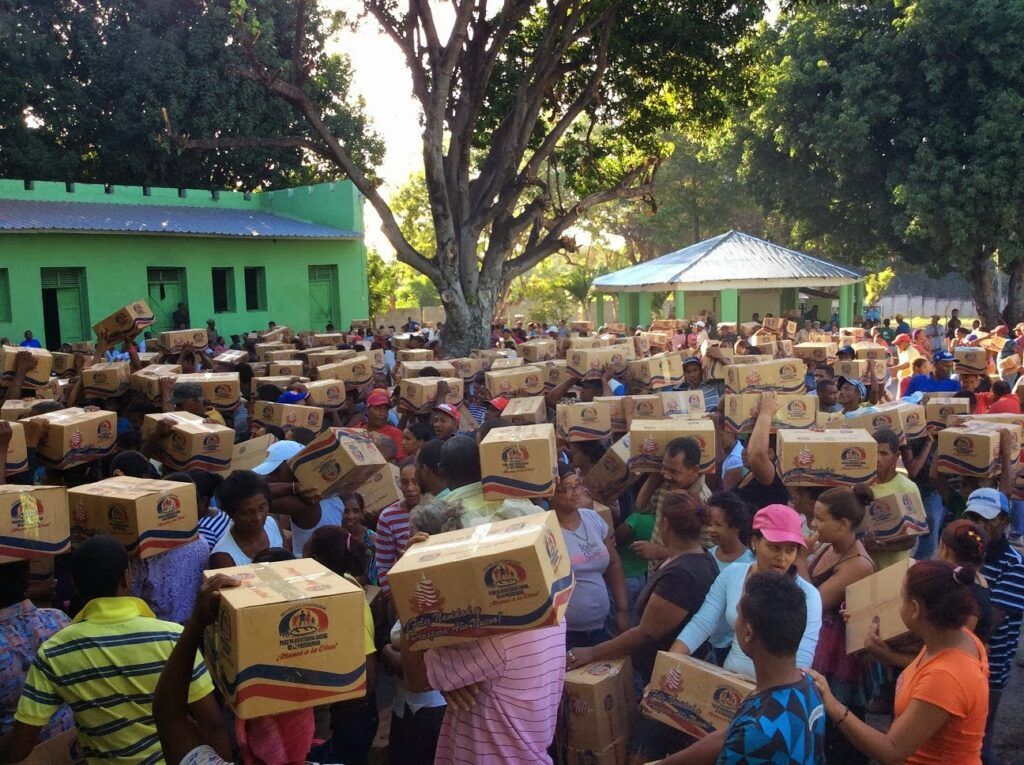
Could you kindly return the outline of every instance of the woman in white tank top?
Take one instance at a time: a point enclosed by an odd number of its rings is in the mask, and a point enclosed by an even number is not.
[[[270,505],[269,490],[265,480],[260,476],[250,471],[235,471],[223,481],[217,491],[218,506],[231,518],[231,524],[211,552],[209,568],[214,569],[250,564],[256,555],[265,549],[283,546],[282,535],[274,519],[269,515]]]

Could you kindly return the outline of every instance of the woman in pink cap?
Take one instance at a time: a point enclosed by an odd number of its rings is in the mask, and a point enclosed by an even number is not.
[[[711,636],[724,626],[733,631],[737,616],[737,606],[749,576],[759,570],[791,575],[805,595],[807,610],[807,623],[797,654],[797,666],[803,668],[812,666],[822,620],[821,598],[816,588],[797,574],[796,561],[798,550],[805,547],[800,514],[787,505],[773,504],[760,509],[754,517],[751,544],[755,557],[754,563],[733,563],[717,577],[700,609],[680,633],[671,650],[686,655],[697,654]],[[753,661],[741,649],[734,635],[724,668],[751,678],[755,677]]]

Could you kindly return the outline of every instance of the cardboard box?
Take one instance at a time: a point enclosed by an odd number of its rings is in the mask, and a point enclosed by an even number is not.
[[[131,373],[130,363],[123,362],[98,363],[82,370],[82,382],[85,398],[110,398],[120,396],[129,389]]]
[[[596,500],[591,497],[590,503],[591,507],[605,523],[610,532],[615,530],[616,525],[614,515],[610,507]]]
[[[833,365],[835,377],[845,377],[851,379],[858,379],[867,386],[885,383],[886,365],[885,360],[863,359],[849,361],[836,361]]]
[[[323,497],[352,492],[368,480],[387,462],[369,438],[367,432],[361,429],[329,428],[308,444],[303,450],[288,462],[297,482],[304,489],[316,490]]]
[[[460,376],[455,373],[455,367],[449,361],[415,361],[411,362],[403,362],[396,367],[395,376],[397,380],[415,378],[420,377],[422,370],[428,367],[434,369],[442,377],[452,378]]]
[[[36,389],[44,387],[48,384],[52,370],[53,360],[52,355],[44,349],[38,348],[24,348],[16,346],[0,346],[0,385],[7,387],[14,378],[16,367],[16,357],[19,352],[26,351],[33,356],[33,365],[26,374],[23,383],[23,388]]]
[[[887,349],[875,342],[868,341],[855,343],[853,346],[855,353],[855,358],[859,360],[880,360],[885,361],[888,357]]]
[[[269,329],[258,332],[258,336],[260,340],[265,342],[286,341],[290,340],[295,336],[293,331],[287,326],[279,326],[272,329]]]
[[[471,357],[480,359],[483,363],[483,371],[489,370],[496,359],[503,358],[510,358],[513,353],[507,350],[492,349],[483,349],[471,352]]]
[[[607,322],[604,326],[605,330],[610,333],[623,334],[627,331],[625,323],[613,322]]]
[[[483,494],[486,500],[500,500],[510,497],[548,497],[554,494],[558,460],[554,426],[548,423],[493,429],[479,445],[482,472]]]
[[[806,486],[851,486],[855,484],[873,482],[877,471],[877,445],[870,433],[862,429],[849,430],[778,430],[776,450],[783,482],[789,485]]]
[[[275,350],[265,351],[259,354],[260,360],[270,363],[295,360],[297,358],[299,351],[292,347]]]
[[[493,361],[490,369],[493,371],[517,368],[525,365],[524,359],[520,357],[514,358],[500,358]]]
[[[219,354],[212,360],[215,365],[219,365],[231,367],[244,363],[249,363],[249,355],[248,351],[242,350],[228,350]]]
[[[74,359],[75,357],[73,353],[51,352],[52,361],[51,372],[56,375],[64,375],[70,373],[74,370]]]
[[[846,648],[848,655],[864,650],[865,641],[874,620],[878,618],[880,639],[887,641],[902,638],[910,634],[900,615],[903,585],[907,572],[914,561],[908,558],[898,561],[876,573],[848,585],[846,589],[846,608],[849,615],[846,625]]]
[[[241,586],[222,590],[217,621],[206,630],[204,656],[213,679],[238,718],[249,719],[366,696],[363,589],[311,559],[305,559],[243,566],[204,572],[205,580],[220,572],[241,580]]]
[[[861,342],[866,335],[866,330],[862,327],[842,327],[840,330],[840,336],[844,338],[844,343]]]
[[[816,396],[805,394],[783,394],[778,396],[779,405],[772,419],[772,432],[782,429],[807,429],[815,426],[818,409],[818,400]],[[760,407],[761,393],[749,393],[747,394],[726,394],[723,398],[723,426],[725,430],[736,433],[752,433]]]
[[[593,399],[596,402],[604,403],[608,405],[611,419],[611,427],[612,433],[624,434],[628,430],[625,413],[625,396],[600,396]]]
[[[664,415],[668,417],[680,415],[687,415],[698,418],[706,416],[706,404],[703,390],[697,389],[695,390],[679,390],[661,391],[658,395],[662,398]]]
[[[232,429],[217,424],[205,422],[203,418],[185,412],[152,413],[145,416],[142,429],[142,438],[145,442],[155,430],[159,421],[168,420],[172,425],[172,431],[156,445],[154,457],[166,467],[176,471],[185,471],[196,468],[215,472],[227,468],[231,460],[235,435]]]
[[[6,454],[5,463],[6,476],[10,477],[28,470],[28,454],[24,428],[23,424],[19,422],[10,422],[11,435]]]
[[[392,336],[391,341],[392,347],[396,350],[404,350],[409,348],[411,336],[409,333],[400,333]]]
[[[315,333],[310,336],[313,347],[328,347],[340,345],[345,339],[342,333]]]
[[[292,360],[288,361],[281,361],[271,362],[268,366],[268,374],[272,376],[302,376],[304,369],[304,363],[300,360]]]
[[[407,349],[405,350],[399,350],[395,352],[397,362],[416,361],[431,361],[435,358],[433,351],[428,349]]]
[[[330,379],[304,383],[308,393],[307,403],[317,406],[329,411],[337,410],[345,403],[346,395],[344,384],[337,380]]]
[[[386,361],[384,349],[372,349],[365,352],[369,356],[374,373],[379,374],[384,374],[386,370]]]
[[[274,385],[285,391],[294,382],[301,382],[309,385],[309,379],[304,377],[297,378],[294,376],[279,376],[259,375],[252,378],[251,386],[251,390],[254,394],[262,385]],[[336,383],[338,381],[331,381]]]
[[[476,358],[459,358],[447,360],[452,364],[455,371],[455,376],[459,377],[465,382],[471,382],[477,374],[484,372],[485,363],[484,359]]]
[[[5,401],[0,406],[0,419],[11,422],[15,422],[25,417],[29,416],[32,406],[39,403],[40,399],[32,398],[27,399],[13,399]]]
[[[786,322],[785,317],[779,316],[765,316],[762,321],[762,325],[763,329],[772,331],[777,334],[782,334],[784,330]]]
[[[159,352],[141,352],[137,354],[141,367],[139,368],[159,363],[163,356],[163,354]]]
[[[519,346],[519,351],[523,359],[527,362],[531,363],[556,359],[557,352],[557,344],[555,340],[550,338],[539,338],[527,342]]]
[[[956,369],[958,373],[969,373],[981,375],[987,375],[988,353],[984,348],[978,347],[955,347],[953,352],[956,360]]]
[[[37,459],[40,465],[61,469],[103,458],[113,450],[116,440],[116,413],[104,411],[86,411],[81,408],[68,408],[44,414],[36,415],[29,419],[46,422],[48,426],[45,434],[37,447]]]
[[[641,713],[650,718],[662,722],[695,738],[702,738],[710,733],[727,728],[746,697],[754,691],[755,683],[750,679],[688,656],[659,650],[650,683],[645,690],[641,703]]]
[[[778,353],[778,346],[775,338],[769,335],[755,334],[748,339],[749,344],[756,349],[759,354],[774,356]]]
[[[532,366],[525,366],[512,369],[489,371],[485,373],[485,387],[492,397],[536,396],[544,392],[544,371],[540,367]]]
[[[306,428],[318,434],[324,426],[324,412],[323,408],[292,404],[282,404],[260,401],[256,401],[251,404],[251,421],[277,427]]]
[[[431,536],[426,542],[411,546],[387,574],[395,607],[403,626],[403,635],[416,650],[477,640],[484,637],[551,626],[561,621],[573,588],[572,566],[555,513],[538,512],[527,516],[485,524]]]
[[[318,367],[318,380],[333,379],[344,382],[348,389],[359,389],[371,382],[373,377],[372,361],[366,355],[357,355],[355,357],[331,364],[322,365]]]
[[[146,479],[118,476],[68,490],[68,501],[76,528],[86,535],[107,534],[121,542],[130,554],[143,558],[155,556],[194,540],[198,533],[196,486],[190,483]]]
[[[1017,354],[999,359],[998,362],[998,371],[1002,374],[1011,374],[1020,370],[1021,366],[1020,356]]]
[[[525,425],[542,424],[547,422],[547,409],[545,399],[541,396],[533,396],[529,397],[519,397],[511,399],[502,413],[502,418],[514,425]]]
[[[364,512],[377,517],[382,510],[401,501],[403,497],[400,484],[400,470],[398,466],[389,464],[380,468],[366,481],[355,490],[362,498],[364,503]]]
[[[609,405],[601,402],[594,401],[589,403],[558,404],[556,411],[556,422],[559,437],[567,441],[584,441],[601,440],[609,438],[612,432],[611,421],[611,409]]]
[[[191,344],[195,350],[205,350],[208,345],[208,335],[206,329],[193,328],[195,329],[178,330],[162,332],[157,336],[156,346],[166,353],[179,353],[184,345]]]
[[[545,392],[549,392],[563,383],[570,378],[567,361],[564,359],[559,359],[540,363],[535,366],[540,367],[545,378],[544,383]]]
[[[231,462],[227,470],[217,472],[225,476],[236,470],[251,470],[266,460],[269,448],[277,439],[271,434],[266,435],[233,444]]]
[[[793,355],[804,360],[824,363],[830,358],[835,356],[837,351],[838,347],[835,343],[828,342],[824,343],[818,342],[806,342],[793,345]]]
[[[683,375],[682,357],[677,351],[658,354],[645,358],[635,360],[628,362],[628,372],[631,382],[650,390],[666,387],[676,387],[682,383]]]
[[[744,322],[739,324],[738,331],[740,337],[749,338],[760,329],[762,325],[758,322]]]
[[[937,451],[937,468],[940,472],[979,477],[997,476],[1002,468],[1002,459],[1000,451],[1001,429],[1008,428],[1013,433],[1019,452],[1020,434],[1020,425],[978,422],[969,422],[963,426],[946,428],[938,432]]]
[[[894,494],[874,500],[868,507],[860,531],[871,533],[875,538],[883,541],[897,538],[927,534],[929,529],[925,508],[919,494],[915,493]]]
[[[942,397],[935,397],[930,399],[924,404],[927,427],[928,431],[937,431],[946,427],[948,418],[952,415],[970,415],[970,407],[968,399],[964,398]]]
[[[192,374],[182,374],[177,377],[176,383],[197,383],[202,387],[204,406],[224,410],[230,410],[237,406],[241,397],[241,390],[238,372],[201,372]]]
[[[896,402],[863,408],[848,415],[837,414],[829,420],[829,428],[852,429],[863,429],[872,434],[884,429],[892,430],[898,437],[911,439],[920,437],[925,434],[926,420],[925,408],[920,405],[901,402]]]
[[[667,445],[677,438],[693,438],[701,449],[700,468],[702,472],[712,472],[715,467],[716,426],[712,420],[676,417],[663,420],[636,420],[632,422],[629,433],[631,447],[629,465],[630,470],[643,473],[660,472]]]
[[[574,332],[591,332],[595,329],[593,323],[589,321],[575,321],[570,323],[570,329]]]
[[[738,357],[730,364],[725,366],[725,390],[729,393],[748,393],[768,391],[775,391],[781,393],[803,393],[805,389],[805,365],[794,359],[783,359],[744,363],[738,360],[743,357]]]
[[[145,300],[139,299],[125,306],[93,325],[93,330],[97,337],[100,337],[102,332],[106,331],[108,342],[114,343],[133,338],[155,322],[155,317]]]
[[[624,738],[624,734],[631,729],[635,710],[635,696],[633,684],[633,668],[629,658],[595,662],[566,672],[563,690],[563,718],[568,729],[567,738],[569,746],[581,749],[602,750]]]
[[[87,761],[82,744],[79,740],[79,734],[76,728],[72,727],[72,729],[46,740],[36,744],[29,755],[23,760],[19,761],[19,765],[86,765]]]
[[[67,491],[64,487],[50,486],[21,485],[10,483],[0,485],[0,563],[61,554],[70,549],[70,517],[68,507]]]
[[[615,442],[600,459],[583,477],[583,482],[594,498],[600,501],[609,502],[615,499],[636,480],[629,468],[631,445],[630,437],[628,433]]]
[[[159,380],[164,377],[171,377],[176,379],[181,373],[182,369],[181,365],[167,364],[154,364],[146,367],[132,374],[129,379],[131,389],[141,394],[146,398],[152,401],[160,401],[161,395]]]
[[[307,366],[311,369],[340,362],[355,355],[354,352],[338,350],[330,350],[307,352],[304,354]]]
[[[627,432],[634,420],[659,420],[665,417],[665,400],[659,394],[648,394],[644,395],[630,395],[621,397],[623,401],[622,406],[626,428]]]
[[[581,377],[597,378],[602,375],[606,367],[610,366],[615,374],[625,371],[628,361],[626,354],[622,346],[587,349],[571,348],[566,357],[568,369]]]
[[[426,377],[428,378],[408,378],[401,380],[399,387],[399,407],[415,412],[427,412],[437,403],[449,403],[457,407],[461,405],[464,399],[464,384],[461,378]],[[436,401],[438,390],[438,384],[443,381],[448,385],[448,392],[442,401]]]

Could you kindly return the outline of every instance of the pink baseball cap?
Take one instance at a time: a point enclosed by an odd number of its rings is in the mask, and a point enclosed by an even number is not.
[[[461,420],[461,415],[458,409],[450,403],[442,403],[434,406],[434,411],[439,411],[453,418],[458,424]]]
[[[365,402],[367,406],[391,405],[391,398],[387,390],[380,388],[378,388],[371,391]]]
[[[806,548],[806,543],[803,536],[800,515],[791,507],[781,504],[771,504],[760,509],[753,518],[753,530],[760,532],[763,537],[772,543],[794,543]]]

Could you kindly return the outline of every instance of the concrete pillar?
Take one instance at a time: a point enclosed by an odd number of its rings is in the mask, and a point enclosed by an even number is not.
[[[863,319],[865,306],[866,290],[865,283],[862,281],[853,284],[854,292],[854,305],[853,310],[855,316],[861,316]]]
[[[652,294],[647,292],[637,293],[637,317],[635,325],[642,325],[646,327],[650,324],[651,320],[652,306]]]
[[[596,307],[595,312],[595,321],[598,328],[605,324],[604,301],[604,293],[596,291],[595,296]]]
[[[851,326],[854,313],[854,298],[855,298],[853,285],[845,285],[839,287],[839,322],[841,327]]]
[[[620,322],[626,324],[628,328],[634,328],[637,323],[636,313],[637,297],[636,293],[619,292],[618,295],[618,317]]]
[[[780,291],[780,311],[781,315],[785,315],[787,311],[797,310],[799,303],[799,296],[797,288],[785,288]]]
[[[720,291],[721,316],[717,317],[718,321],[725,322],[739,322],[739,294],[737,289],[724,289]]]
[[[681,290],[674,292],[674,317],[677,319],[686,319],[685,300],[685,292]]]

